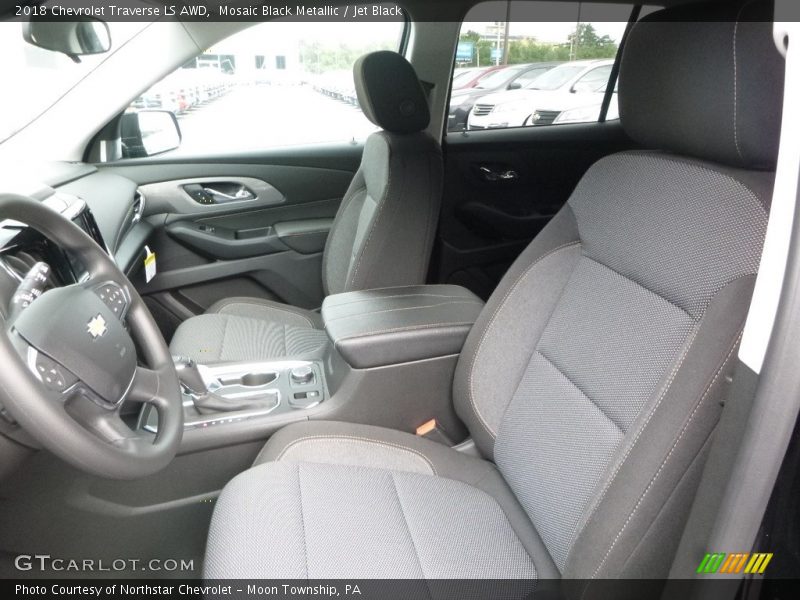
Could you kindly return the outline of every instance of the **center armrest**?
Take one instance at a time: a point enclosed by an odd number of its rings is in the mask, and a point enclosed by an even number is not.
[[[467,289],[453,285],[420,285],[351,292],[327,296],[323,302],[322,315],[327,333],[336,348],[352,368],[368,368],[408,362],[460,353],[467,336],[484,305],[483,301]]]

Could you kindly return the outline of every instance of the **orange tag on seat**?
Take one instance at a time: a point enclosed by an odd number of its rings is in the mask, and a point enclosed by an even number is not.
[[[416,435],[420,436],[424,436],[438,428],[437,427],[436,419],[432,419],[419,426],[416,430]]]

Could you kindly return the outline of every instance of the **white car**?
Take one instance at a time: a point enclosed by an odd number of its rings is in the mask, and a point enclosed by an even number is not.
[[[552,124],[563,115],[568,118],[571,111],[580,111],[576,115],[590,115],[579,120],[596,120],[614,61],[609,59],[574,61],[562,64],[535,79],[522,89],[501,92],[483,97],[474,106],[468,118],[468,126],[470,130]],[[558,122],[578,122],[574,116],[572,121],[559,120]]]

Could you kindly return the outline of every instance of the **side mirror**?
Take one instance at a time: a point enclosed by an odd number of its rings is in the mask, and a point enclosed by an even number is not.
[[[105,53],[111,49],[111,39],[108,26],[105,22],[92,18],[88,18],[84,20],[68,22],[58,21],[53,22],[36,20],[24,22],[22,31],[24,40],[33,45],[50,51],[59,52],[67,55],[75,61],[80,62],[79,56]]]
[[[182,137],[177,119],[171,111],[145,110],[123,114],[120,121],[120,130],[122,145],[122,158],[139,158],[157,155],[177,148],[180,144]]]
[[[514,82],[510,83],[507,88],[509,90],[515,90],[520,89],[522,88],[522,84],[518,82]]]

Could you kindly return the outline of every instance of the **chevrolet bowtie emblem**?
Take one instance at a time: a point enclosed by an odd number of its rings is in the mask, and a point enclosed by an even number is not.
[[[99,314],[89,321],[87,325],[87,330],[94,340],[102,336],[107,332],[107,328],[105,319]]]

